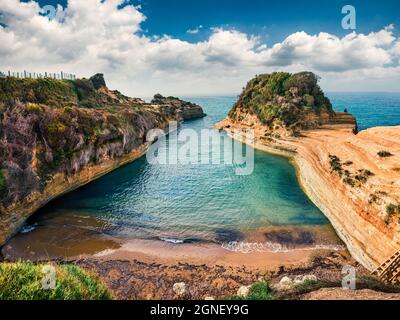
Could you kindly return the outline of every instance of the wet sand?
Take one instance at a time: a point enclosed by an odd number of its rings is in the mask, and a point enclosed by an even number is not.
[[[131,261],[138,259],[142,261],[169,264],[183,263],[232,266],[236,267],[243,266],[254,269],[269,271],[274,270],[282,265],[290,266],[306,264],[312,255],[313,251],[298,250],[277,253],[269,252],[256,252],[246,253],[229,251],[216,244],[179,244],[179,245],[164,243],[159,241],[139,240],[134,240],[123,244],[120,249],[102,251],[94,256],[105,260],[126,260]]]
[[[85,259],[92,258],[104,260],[123,260],[132,261],[137,260],[167,264],[182,263],[235,266],[244,266],[255,269],[266,270],[274,270],[280,266],[292,266],[306,264],[312,256],[321,252],[338,251],[345,252],[344,246],[328,246],[322,249],[312,246],[287,249],[280,252],[274,252],[270,247],[282,250],[281,245],[266,243],[229,243],[221,245],[212,243],[186,244],[175,244],[153,240],[132,240],[124,241],[120,239],[87,233],[89,237],[82,241],[71,232],[71,239],[62,241],[63,230],[68,233],[68,229],[64,229],[59,232],[60,242],[45,245],[37,236],[33,242],[27,243],[28,235],[21,235],[13,239],[3,247],[2,254],[8,261],[15,261],[21,259],[26,259],[34,261],[40,261],[52,259],[62,259],[67,261],[73,259]],[[67,247],[63,246],[69,241],[74,243]]]
[[[34,261],[57,259],[69,260],[79,258],[100,258],[104,260],[123,260],[132,261],[136,259],[149,262],[170,263],[188,263],[197,264],[243,266],[265,270],[273,270],[282,265],[290,266],[305,264],[311,256],[319,252],[340,251],[346,250],[330,225],[318,226],[284,227],[267,227],[254,230],[244,231],[237,235],[236,241],[218,242],[173,243],[156,239],[147,239],[123,238],[118,235],[114,236],[112,226],[103,221],[92,216],[83,217],[68,213],[60,215],[44,215],[24,228],[22,232],[9,241],[2,249],[3,256],[8,260],[28,259]]]

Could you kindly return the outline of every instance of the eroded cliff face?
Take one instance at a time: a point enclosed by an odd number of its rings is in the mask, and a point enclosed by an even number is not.
[[[166,101],[147,104],[141,99],[127,97],[116,91],[112,91],[107,88],[102,74],[90,78],[73,81],[63,81],[47,79],[22,79],[8,78],[0,79],[0,246],[19,229],[29,216],[52,199],[79,187],[107,173],[120,166],[136,159],[145,153],[149,144],[146,138],[148,131],[155,128],[165,129],[171,121],[180,121],[204,116],[201,107],[176,99],[173,104]],[[186,116],[187,111],[191,116]]]
[[[189,120],[194,119],[205,117],[206,115],[201,107],[197,105],[190,102],[186,102],[179,99],[175,97],[165,97],[159,94],[156,94],[153,99],[151,103],[154,104],[164,106],[162,105],[168,106],[172,106],[178,109],[178,112],[181,112],[182,116],[185,120]]]
[[[314,76],[308,73],[292,76],[260,76],[264,81],[260,86],[260,80],[251,80],[227,119],[218,124],[217,128],[225,130],[234,137],[237,129],[252,128],[255,134],[255,147],[264,151],[290,157],[297,168],[299,179],[309,197],[329,219],[339,235],[355,258],[368,269],[373,270],[400,249],[400,127],[374,128],[358,133],[356,119],[350,114],[333,112],[328,102],[321,97],[314,97],[315,93],[322,95]],[[318,108],[314,105],[307,105],[307,101],[318,100],[325,101],[324,107]],[[271,94],[271,88],[283,88],[279,93]],[[295,116],[286,113],[293,109]]]

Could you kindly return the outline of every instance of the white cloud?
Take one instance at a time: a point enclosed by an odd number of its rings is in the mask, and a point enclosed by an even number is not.
[[[323,84],[326,90],[346,89],[369,90],[397,90],[400,82],[400,39],[394,35],[394,26],[390,25],[380,31],[367,34],[350,33],[344,38],[322,32],[313,36],[301,31],[290,35],[284,40],[270,47],[258,38],[238,31],[220,28],[213,29],[209,38],[203,41],[192,43],[166,36],[148,37],[141,34],[141,24],[146,18],[137,7],[126,5],[118,9],[126,0],[69,0],[68,6],[64,11],[60,6],[56,19],[51,21],[39,14],[40,8],[36,2],[21,3],[17,0],[0,0],[0,20],[6,27],[0,27],[0,70],[29,70],[37,72],[57,72],[62,70],[82,76],[89,76],[97,72],[104,72],[110,86],[131,95],[148,96],[159,91],[166,94],[188,95],[193,94],[215,94],[238,93],[249,78],[257,74],[279,70],[294,71],[311,70],[323,77]]]
[[[188,28],[187,33],[192,34],[198,34],[203,27],[204,26],[200,25],[195,28],[193,29],[189,29]]]

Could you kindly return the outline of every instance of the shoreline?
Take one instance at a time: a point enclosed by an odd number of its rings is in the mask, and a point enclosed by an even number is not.
[[[287,260],[296,262],[303,259],[302,255],[308,256],[318,252],[333,252],[346,251],[345,247],[328,222],[321,225],[287,226],[269,226],[247,231],[236,239],[219,242],[211,239],[194,241],[174,241],[173,237],[143,239],[118,235],[108,231],[105,222],[94,217],[87,218],[66,214],[49,219],[45,217],[26,232],[20,233],[8,242],[2,249],[2,253],[6,260],[13,261],[24,259],[39,261],[47,259],[61,259],[66,260],[81,257],[90,258],[121,259],[134,260],[138,256],[164,257],[169,259],[178,260],[184,258],[187,262],[200,261],[209,262],[213,260],[225,261],[233,260],[246,264],[253,264],[247,257],[261,258],[266,262],[261,266],[266,267],[273,262],[279,262],[279,257],[283,257],[282,264]]]
[[[118,299],[129,300],[203,300],[208,297],[215,299],[225,299],[236,294],[239,288],[243,286],[249,286],[262,279],[268,280],[277,285],[284,276],[289,276],[293,278],[311,274],[322,280],[330,280],[340,283],[342,267],[346,265],[353,265],[360,273],[366,273],[364,269],[353,260],[347,250],[336,251],[314,250],[301,250],[277,253],[265,252],[255,252],[246,254],[229,251],[216,244],[181,244],[177,245],[160,241],[137,240],[124,242],[120,248],[105,251],[92,255],[85,255],[68,258],[54,259],[42,259],[34,263],[74,264],[97,274]],[[188,291],[185,296],[177,296],[173,289],[174,284],[184,282]]]
[[[288,252],[252,252],[246,253],[231,251],[224,248],[221,245],[208,243],[202,244],[173,244],[155,240],[132,240],[124,243],[120,248],[113,250],[107,250],[94,255],[93,258],[105,261],[119,261],[123,260],[130,261],[138,260],[150,263],[157,263],[169,265],[179,263],[185,263],[197,265],[222,265],[228,267],[245,267],[253,270],[270,271],[276,270],[281,266],[292,267],[307,264],[313,254],[319,251],[301,250],[301,249]]]
[[[109,173],[142,157],[147,151],[149,147],[150,143],[145,143],[119,159],[103,161],[101,164],[88,166],[73,176],[65,177],[65,174],[56,174],[42,193],[36,192],[32,194],[23,202],[9,207],[5,210],[1,222],[2,225],[7,225],[7,228],[1,228],[0,239],[0,247],[17,234],[28,218],[40,209],[50,202],[64,195],[80,188],[104,176]]]
[[[312,158],[307,152],[307,147],[311,148],[313,136],[310,140],[305,142],[300,139],[295,139],[291,141],[276,139],[278,147],[275,145],[262,143],[260,137],[255,137],[253,148],[257,150],[283,157],[287,159],[294,166],[299,183],[304,192],[310,199],[324,214],[328,219],[341,240],[345,243],[349,251],[354,258],[370,271],[373,271],[397,251],[400,249],[400,239],[398,235],[398,231],[394,230],[392,238],[379,230],[358,214],[357,209],[351,200],[347,204],[342,194],[335,192],[337,187],[321,174],[326,169],[321,164],[322,160],[316,156],[318,161],[313,163]],[[339,138],[346,142],[347,138],[353,136],[351,126],[338,124],[336,125],[325,125],[318,129],[306,131],[305,135],[315,133],[324,136],[324,130],[335,132],[339,132]],[[223,130],[233,139],[246,143],[246,139],[242,137],[237,137],[233,132],[235,128],[247,127],[233,122],[228,119],[226,119],[214,126],[218,129]],[[343,210],[349,212],[353,212],[351,220],[347,218],[345,222],[340,220]],[[324,194],[323,189],[337,194],[330,199],[330,194]],[[361,135],[369,130],[379,130],[379,127],[365,130],[358,134]],[[320,166],[320,172],[311,164]],[[400,127],[387,127],[390,129],[400,129]],[[346,209],[340,207],[341,203]],[[362,230],[363,226],[366,230]]]

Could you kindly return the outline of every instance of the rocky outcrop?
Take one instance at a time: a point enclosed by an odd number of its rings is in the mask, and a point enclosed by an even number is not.
[[[271,118],[273,126],[261,120],[259,115],[243,102],[236,104],[229,117],[217,125],[217,128],[225,130],[234,138],[243,139],[235,134],[236,129],[252,128],[255,134],[255,148],[268,152],[288,157],[292,160],[297,169],[299,179],[306,193],[328,218],[340,237],[346,244],[353,257],[371,271],[400,249],[400,127],[374,128],[358,133],[356,119],[348,113],[333,113],[330,109],[324,112],[305,110],[304,99],[300,89],[293,89],[296,83],[290,82],[290,91],[299,95],[296,106],[298,118],[293,119],[288,115],[281,118],[280,106],[286,111],[286,103],[292,104],[296,102],[287,102],[289,98],[287,94],[283,105],[275,105],[275,116]],[[281,100],[279,95],[272,95],[268,88],[276,85],[267,82],[263,88],[257,88],[274,101]],[[258,110],[262,113],[270,108],[261,106]],[[282,119],[292,119],[294,126]],[[245,92],[253,89],[247,86]],[[392,156],[382,157],[387,154]]]
[[[92,181],[118,167],[134,160],[144,154],[150,142],[146,141],[148,131],[155,128],[167,128],[169,121],[182,121],[187,108],[194,109],[183,101],[177,106],[168,102],[147,104],[143,100],[127,97],[119,92],[107,89],[103,75],[99,74],[89,79],[81,79],[74,81],[64,81],[48,79],[26,79],[4,78],[0,80],[0,246],[18,230],[32,213],[53,199]]]
[[[200,118],[207,116],[203,111],[202,107],[193,103],[184,101],[174,97],[164,97],[160,94],[156,94],[153,99],[151,103],[158,105],[163,105],[172,106],[176,108],[181,113],[184,120],[188,120]]]
[[[337,117],[332,108],[330,101],[326,98],[318,84],[318,77],[310,72],[304,72],[296,74],[292,74],[283,72],[277,72],[270,74],[266,74],[260,75],[251,80],[244,89],[237,102],[229,114],[229,118],[233,120],[244,124],[251,127],[258,125],[271,132],[286,136],[293,136],[297,134],[302,130],[307,129],[316,128],[323,124],[330,123]]]

